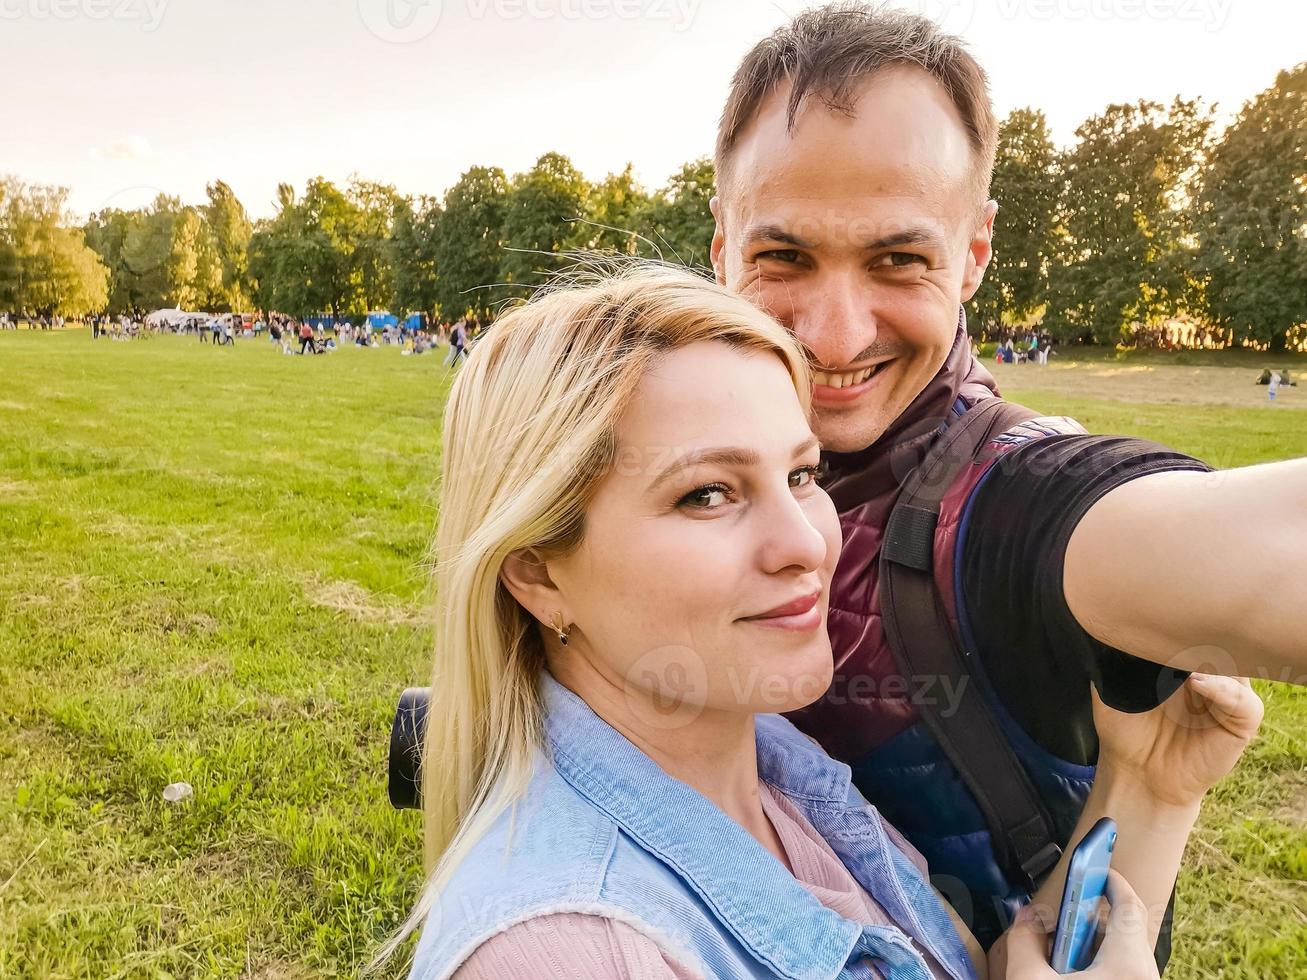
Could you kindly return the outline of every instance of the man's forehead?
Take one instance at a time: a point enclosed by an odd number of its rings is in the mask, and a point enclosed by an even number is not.
[[[864,206],[880,199],[900,210],[911,201],[931,212],[951,205],[954,194],[967,194],[974,158],[966,131],[946,92],[929,74],[911,66],[892,66],[871,76],[855,89],[852,114],[830,108],[818,98],[808,98],[797,115],[793,132],[787,126],[788,83],[768,95],[730,153],[724,190],[727,206],[779,208],[801,213],[814,203],[823,207]]]

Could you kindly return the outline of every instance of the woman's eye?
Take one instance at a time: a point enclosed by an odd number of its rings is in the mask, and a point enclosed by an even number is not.
[[[789,486],[793,489],[815,484],[824,472],[824,462],[814,465],[802,467],[792,472],[789,479]]]
[[[903,268],[916,263],[925,264],[926,260],[922,257],[913,253],[899,252],[891,252],[883,256],[873,264],[879,267]]]
[[[706,510],[723,505],[726,501],[729,489],[722,485],[716,484],[703,486],[689,492],[678,502],[678,506],[688,506],[694,509]]]

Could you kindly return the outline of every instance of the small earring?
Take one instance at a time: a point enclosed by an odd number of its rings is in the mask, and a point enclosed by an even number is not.
[[[568,634],[570,627],[565,629],[563,625],[562,616],[561,612],[555,612],[552,621],[552,625],[558,636],[560,644],[564,646],[568,645]]]

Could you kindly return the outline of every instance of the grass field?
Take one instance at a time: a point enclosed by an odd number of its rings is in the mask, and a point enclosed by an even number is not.
[[[394,348],[291,359],[251,340],[220,350],[171,336],[114,344],[73,331],[0,333],[0,977],[350,977],[403,917],[419,878],[420,817],[392,811],[385,800],[385,743],[397,691],[426,677],[424,555],[436,519],[430,491],[439,468],[439,420],[450,377],[436,356],[401,358]],[[1212,795],[1182,878],[1171,977],[1291,978],[1307,975],[1307,689],[1262,684],[1269,710],[1262,736],[1233,776]],[[1079,364],[1063,355],[1052,368],[1000,367],[1005,392],[1043,411],[1077,416],[1092,429],[1148,435],[1228,467],[1307,453],[1307,388],[1284,392],[1275,407],[1251,383],[1254,358],[1233,358],[1239,367],[1093,355]],[[179,805],[162,801],[162,787],[179,779],[193,784],[195,796]]]

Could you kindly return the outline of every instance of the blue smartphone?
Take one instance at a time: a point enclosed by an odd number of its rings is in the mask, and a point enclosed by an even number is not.
[[[1105,896],[1109,867],[1117,836],[1116,823],[1109,818],[1101,818],[1090,830],[1076,847],[1071,857],[1059,913],[1051,960],[1052,967],[1060,975],[1088,969],[1094,957],[1098,918],[1096,914],[1100,900]]]

